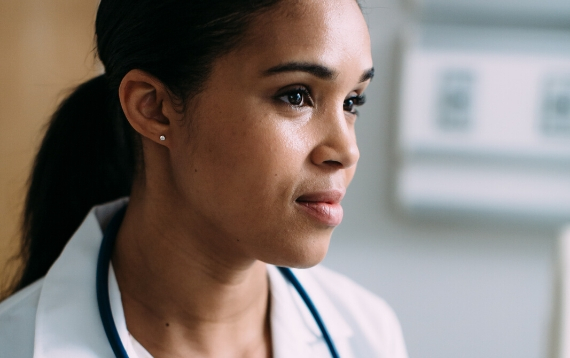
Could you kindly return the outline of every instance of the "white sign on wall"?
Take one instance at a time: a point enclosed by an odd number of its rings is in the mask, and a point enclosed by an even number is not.
[[[398,199],[407,211],[424,213],[432,211],[474,212],[539,218],[570,219],[570,57],[559,55],[521,54],[487,51],[459,51],[437,48],[433,49],[411,45],[405,55],[400,99]]]

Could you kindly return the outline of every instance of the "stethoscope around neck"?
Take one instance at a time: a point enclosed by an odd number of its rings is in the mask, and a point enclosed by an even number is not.
[[[110,304],[108,279],[111,256],[118,231],[123,220],[126,210],[126,205],[114,215],[105,231],[101,245],[98,257],[96,276],[96,293],[101,320],[110,345],[114,353],[117,358],[129,358],[127,354],[117,330],[113,317]],[[333,358],[339,358],[336,348],[316,308],[307,293],[291,270],[284,267],[277,267],[283,276],[293,285],[303,300],[313,316],[322,333],[324,339]]]

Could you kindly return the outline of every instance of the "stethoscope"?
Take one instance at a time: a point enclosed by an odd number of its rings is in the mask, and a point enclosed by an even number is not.
[[[96,292],[100,315],[104,329],[111,347],[114,353],[117,358],[129,358],[118,333],[112,314],[110,303],[108,287],[108,279],[111,256],[117,234],[124,217],[126,210],[126,205],[114,215],[105,231],[102,241],[98,257],[96,276]],[[279,270],[288,281],[294,286],[313,316],[322,333],[324,339],[333,358],[339,358],[338,353],[321,317],[309,296],[296,277],[290,269],[285,267],[278,267]]]

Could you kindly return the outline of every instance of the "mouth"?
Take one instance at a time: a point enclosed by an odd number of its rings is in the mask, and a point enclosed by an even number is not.
[[[312,219],[329,227],[335,227],[341,223],[343,216],[343,209],[340,203],[344,195],[343,191],[332,190],[330,191],[314,192],[301,195],[295,201],[299,208]]]

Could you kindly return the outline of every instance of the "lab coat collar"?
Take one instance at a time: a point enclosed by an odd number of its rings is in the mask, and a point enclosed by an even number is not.
[[[268,265],[268,273],[270,282],[271,302],[271,324],[274,353],[274,358],[299,357],[330,357],[330,353],[319,328],[314,318],[298,293],[295,289],[274,266]],[[313,277],[304,270],[293,270],[293,271],[313,301],[340,355],[347,358],[354,356],[350,349],[349,340],[353,333],[349,325],[342,316]]]
[[[113,214],[126,203],[128,199],[122,199],[112,203],[97,207],[92,210],[69,242],[59,258],[46,275],[38,305],[36,321],[34,358],[74,357],[79,358],[114,357],[113,353],[109,345],[100,319],[96,297],[95,279],[96,275],[97,258],[104,230]],[[274,358],[299,357],[326,357],[330,356],[320,330],[310,312],[296,291],[274,266],[268,265],[268,272],[271,295],[271,306],[270,310]],[[352,334],[350,327],[312,276],[303,270],[293,270],[309,294],[318,309],[341,356],[348,358],[353,357],[349,344],[349,339]],[[111,267],[109,279],[111,308],[118,332],[129,356],[136,358],[127,329],[119,289]]]
[[[97,258],[103,235],[102,231],[116,210],[125,205],[126,200],[121,200],[93,209],[70,240],[61,255],[48,272],[45,278],[39,300],[36,318],[34,358],[74,357],[79,358],[114,357],[103,328],[99,314],[96,296],[96,285],[95,285]],[[126,327],[121,305],[120,312],[116,312],[116,306],[113,312],[117,327],[124,342]],[[115,281],[111,272],[110,289]],[[110,294],[110,299],[115,301],[116,297]]]

